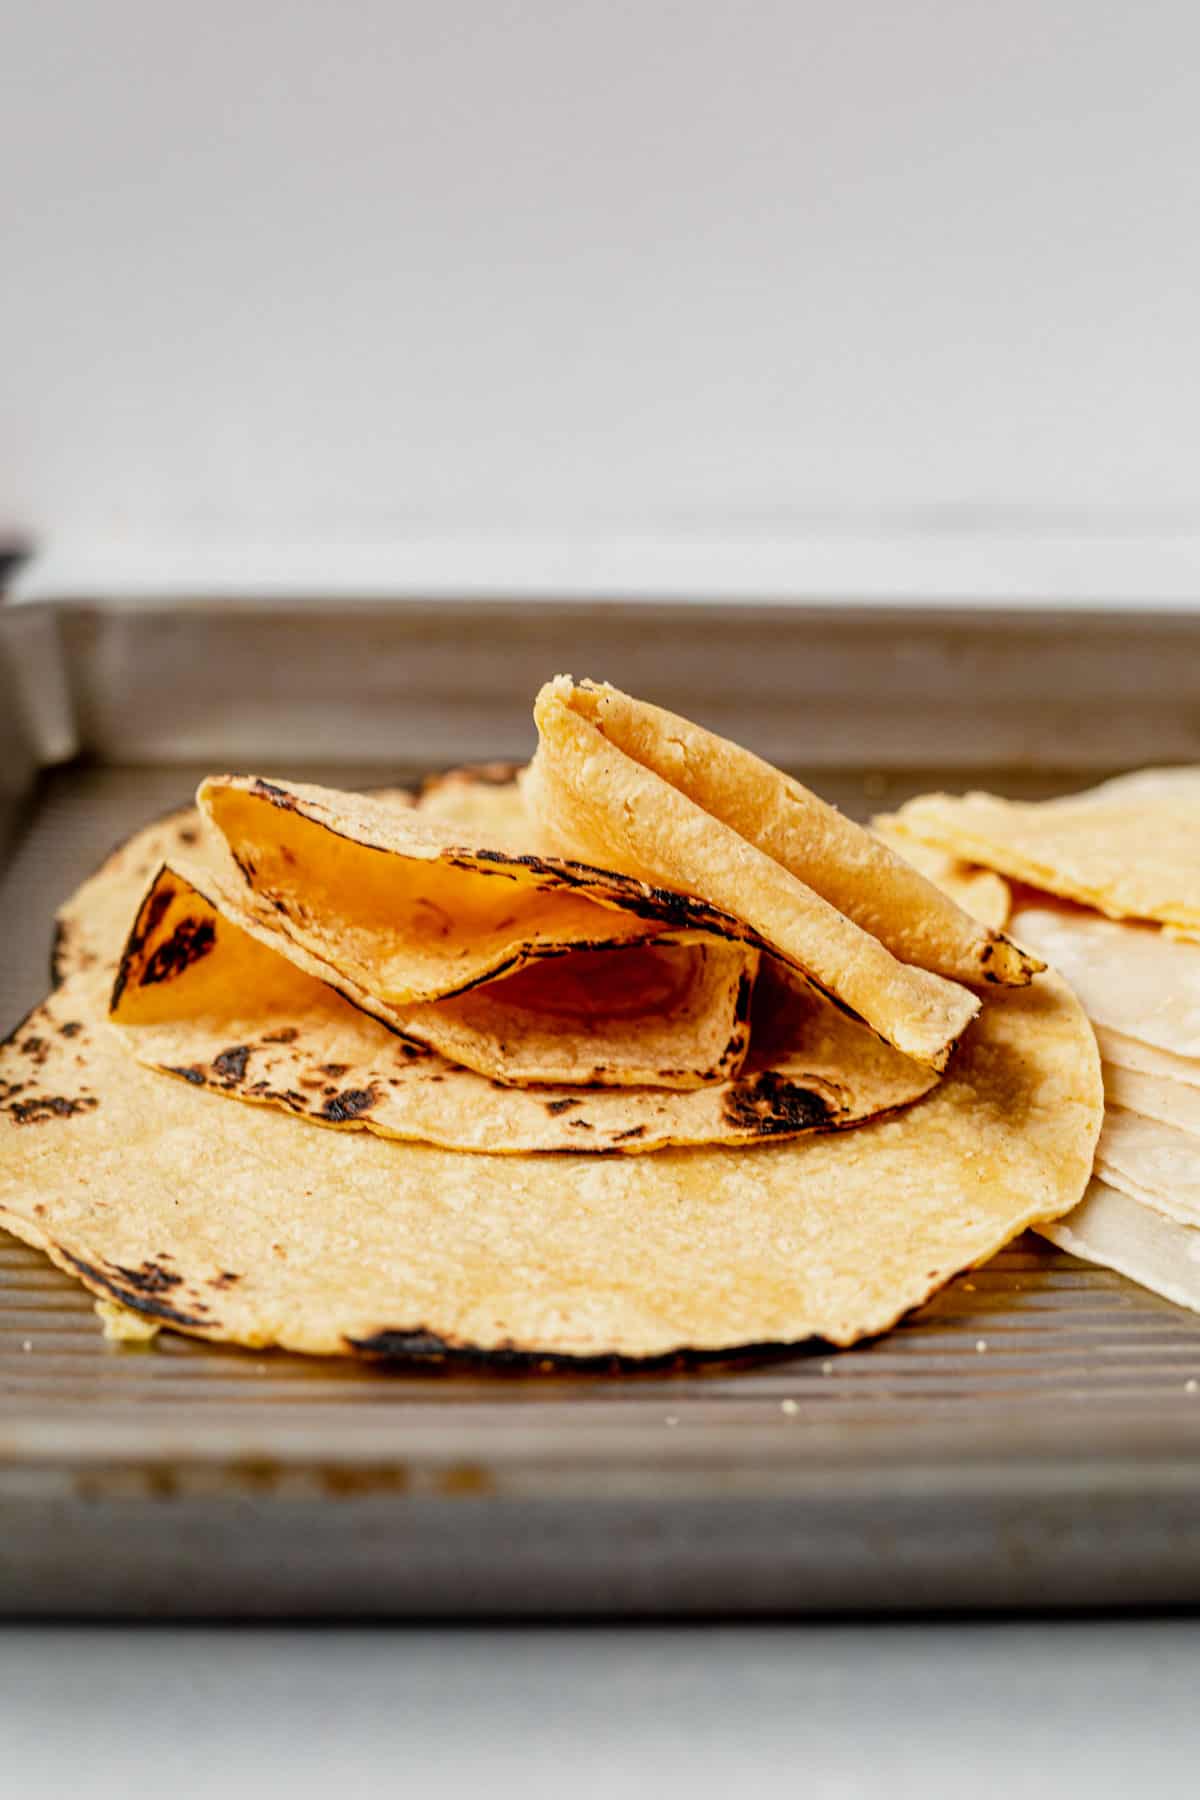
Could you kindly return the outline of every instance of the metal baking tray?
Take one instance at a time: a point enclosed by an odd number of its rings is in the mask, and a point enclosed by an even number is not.
[[[84,1291],[0,1232],[0,1610],[26,1615],[241,1616],[736,1614],[1191,1604],[1200,1599],[1200,1359],[1200,1319],[1029,1238],[950,1286],[886,1338],[838,1355],[812,1347],[770,1360],[625,1375],[373,1367],[236,1351],[167,1335],[149,1353],[107,1347]],[[215,605],[200,598],[166,605],[88,599],[0,612],[0,1033],[45,991],[53,909],[117,839],[187,797],[202,769],[230,765],[369,786],[458,760],[528,752],[530,694],[556,669],[602,674],[699,716],[808,774],[823,791],[860,816],[930,785],[978,782],[1040,796],[1130,764],[1200,759],[1200,617],[890,612],[886,609],[461,603]]]

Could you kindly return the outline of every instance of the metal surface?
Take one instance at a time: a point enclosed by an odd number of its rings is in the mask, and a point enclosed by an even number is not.
[[[885,1340],[837,1355],[801,1353],[757,1365],[669,1375],[522,1375],[374,1368],[236,1351],[165,1335],[153,1351],[113,1350],[102,1341],[88,1296],[34,1253],[0,1236],[0,1608],[41,1613],[244,1614],[747,1612],[1200,1602],[1200,1390],[1200,1321],[1122,1280],[1025,1239],[984,1269],[957,1280]],[[179,761],[128,767],[78,763],[42,774],[0,881],[0,1028],[10,1024],[44,992],[53,907],[119,838],[188,795],[201,768]],[[821,787],[850,811],[890,805],[930,779],[898,767],[874,729],[869,692],[856,721],[871,767],[822,773]],[[336,766],[316,767],[296,755],[307,712],[286,722],[287,771],[364,785],[402,778],[426,757],[397,713],[393,761],[353,763],[351,734]],[[1072,784],[1067,766],[995,776],[1010,791],[1049,792]],[[222,762],[252,761],[237,714],[228,717]],[[104,712],[119,720],[112,694],[92,692],[76,721]],[[477,658],[499,612],[481,608],[474,625]],[[942,779],[955,784],[954,754],[971,746],[948,736]],[[156,708],[169,718],[170,671],[159,668]],[[753,694],[742,695],[741,729],[754,738]],[[335,716],[353,719],[352,693],[331,694]],[[76,696],[85,678],[76,662],[65,671]],[[92,646],[86,682],[107,664]],[[1160,755],[1147,734],[1141,761]]]
[[[812,768],[1085,769],[1200,758],[1200,713],[1194,680],[1197,618],[1177,613],[931,612],[895,608],[768,605],[462,602],[443,599],[380,604],[83,604],[62,608],[60,618],[78,748],[111,762],[156,762],[232,755],[267,763],[522,756],[532,747],[531,696],[543,680],[560,670],[603,677],[746,739],[760,754]]]

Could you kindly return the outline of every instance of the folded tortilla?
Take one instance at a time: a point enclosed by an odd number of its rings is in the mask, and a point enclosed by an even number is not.
[[[1094,1041],[1076,1002],[1057,979],[993,992],[948,1075],[919,1105],[858,1130],[751,1148],[667,1149],[651,1157],[475,1156],[353,1132],[310,1130],[277,1107],[240,1105],[137,1064],[106,1021],[107,971],[79,969],[0,1049],[0,1224],[42,1250],[99,1296],[197,1337],[328,1354],[645,1358],[822,1337],[841,1345],[884,1330],[958,1271],[987,1259],[1029,1223],[1064,1213],[1083,1193],[1100,1121],[1101,1099]]]
[[[871,821],[871,832],[967,913],[984,925],[999,933],[1007,926],[1011,910],[1011,890],[1007,882],[993,871],[979,868],[947,852],[913,838],[893,827],[889,818],[879,817]]]
[[[739,1070],[747,1047],[746,1017],[759,955],[744,925],[682,895],[513,846],[525,833],[510,795],[475,782],[476,835],[437,816],[432,806],[397,808],[376,798],[228,776],[203,783],[199,803],[211,830],[202,854],[200,888],[244,929],[392,1029],[496,1081],[692,1087],[724,1081]]]
[[[937,792],[907,802],[891,822],[898,829],[960,857],[1115,918],[1151,921],[1193,932],[1200,931],[1200,766],[1143,771],[1111,780],[1085,792],[1040,803],[1018,803],[977,791],[958,798]]]
[[[1035,964],[962,913],[944,894],[866,833],[748,754],[609,690],[579,687],[563,676],[543,688],[534,707],[540,745],[525,782],[526,802],[545,840],[559,849],[689,893],[748,924],[759,941],[861,1018],[901,1052],[941,1070],[980,1003],[958,982],[900,960],[874,931],[886,928],[890,942],[937,960],[969,959],[976,979],[1027,978]]]
[[[647,1087],[502,1085],[406,1040],[245,930],[178,869],[162,868],[139,907],[114,982],[110,1016],[132,1054],[160,1071],[237,1099],[280,1107],[317,1125],[488,1153],[581,1150],[636,1153],[675,1144],[760,1142],[852,1125],[918,1099],[935,1083],[933,1072],[900,1056],[806,987],[773,975],[756,992],[759,1049],[740,1075],[726,1083],[679,1092]],[[550,966],[561,972],[577,957],[613,961],[679,954],[654,947],[575,953]],[[477,990],[483,994],[523,981],[520,976]],[[596,983],[609,990],[619,978],[601,974]]]
[[[529,848],[536,846],[536,826],[529,814],[522,789],[525,767],[513,763],[493,763],[452,769],[425,782],[417,802],[419,812],[480,835],[502,847]],[[870,832],[975,920],[996,932],[1005,930],[1011,910],[1011,888],[1004,878],[894,829],[890,821],[882,817],[871,821]],[[789,780],[788,786],[845,827],[848,822],[827,804]]]

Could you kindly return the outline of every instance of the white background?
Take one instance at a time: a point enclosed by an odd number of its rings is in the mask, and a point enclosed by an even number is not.
[[[0,295],[0,522],[33,533],[56,553],[62,579],[114,580],[167,565],[217,584],[343,573],[348,584],[873,591],[1189,598],[1200,591],[1200,426],[1196,347],[1200,252],[1200,11],[1192,0],[758,0],[350,0],[6,1],[0,97],[5,274]]]

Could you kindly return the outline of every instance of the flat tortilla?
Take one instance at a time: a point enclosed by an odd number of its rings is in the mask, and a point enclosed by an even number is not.
[[[1095,1024],[1181,1058],[1200,1058],[1200,945],[1174,936],[1150,924],[1119,923],[1067,905],[1021,905],[1013,916],[1012,930],[1066,977]]]
[[[564,676],[543,688],[534,707],[540,745],[525,782],[525,799],[543,837],[562,852],[621,869],[650,884],[666,883],[748,923],[760,942],[855,1013],[902,1053],[942,1070],[980,1002],[956,982],[898,960],[886,946],[776,858],[785,851],[796,863],[808,814],[795,800],[798,822],[793,833],[790,814],[778,828],[756,792],[737,810],[733,799],[742,768],[735,761],[726,786],[680,758],[678,768],[665,749],[646,762],[664,727],[637,734],[621,729],[621,743],[610,741],[611,715],[591,716],[595,705],[608,700],[611,691],[582,690]],[[951,913],[964,921],[964,932],[1000,954],[991,937],[866,833],[841,821],[866,847],[858,857],[859,910],[875,919],[888,907],[871,908],[866,898],[876,869],[886,867],[892,875],[896,933],[912,944],[920,932],[916,891],[928,896],[931,922]],[[830,891],[840,834],[830,833],[830,846],[815,860]],[[718,739],[701,748],[719,765],[723,751]],[[773,797],[785,778],[768,769]],[[706,808],[696,794],[727,816]],[[679,720],[679,732],[696,730]]]
[[[1102,1067],[1106,1098],[1111,1107],[1120,1107],[1149,1119],[1153,1119],[1200,1139],[1200,1089],[1191,1085],[1129,1069],[1104,1061]]]
[[[759,957],[744,927],[681,895],[494,842],[524,836],[519,816],[508,817],[501,797],[475,784],[482,842],[436,816],[431,803],[407,810],[334,790],[280,785],[246,777],[208,780],[199,801],[213,831],[203,853],[201,887],[227,917],[394,1030],[496,1081],[649,1086],[683,1089],[722,1082],[738,1072],[747,1049],[746,1012]]]
[[[1113,1187],[1187,1225],[1200,1227],[1200,1138],[1121,1108],[1108,1107],[1097,1149],[1096,1173]]]
[[[1063,1214],[1083,1192],[1100,1123],[1101,1096],[1094,1040],[1075,1000],[1056,978],[993,994],[945,1080],[918,1106],[858,1130],[752,1149],[666,1150],[652,1157],[472,1156],[350,1132],[308,1130],[275,1108],[238,1105],[140,1067],[104,1020],[107,984],[94,968],[75,975],[23,1024],[0,1053],[0,1222],[80,1279],[93,1293],[195,1336],[327,1354],[406,1355],[469,1351],[573,1357],[649,1357],[820,1337],[842,1345],[884,1330],[959,1270],[987,1259],[1031,1222]]]
[[[1180,1083],[1193,1088],[1200,1088],[1200,1058],[1182,1056],[1148,1045],[1122,1033],[1093,1022],[1103,1061],[1123,1070],[1144,1074],[1168,1083]]]
[[[313,1124],[478,1152],[591,1151],[642,1152],[673,1144],[747,1144],[854,1125],[919,1098],[936,1080],[930,1071],[901,1057],[807,988],[766,980],[755,1000],[763,1019],[760,1051],[736,1080],[681,1093],[653,1088],[501,1085],[409,1043],[239,926],[179,870],[160,869],[137,913],[113,988],[111,1016],[132,1054],[160,1071],[237,1099],[281,1107]],[[590,954],[614,960],[678,954],[651,946]]]
[[[1200,932],[1200,767],[1140,771],[1078,794],[1040,803],[1018,803],[977,791],[958,798],[934,793],[909,801],[891,821],[903,831],[953,854],[1115,918],[1149,921]]]
[[[1128,1196],[1101,1179],[1093,1179],[1080,1206],[1056,1222],[1041,1222],[1034,1228],[1059,1247],[1083,1259],[1113,1269],[1176,1304],[1200,1312],[1200,1231]]]

